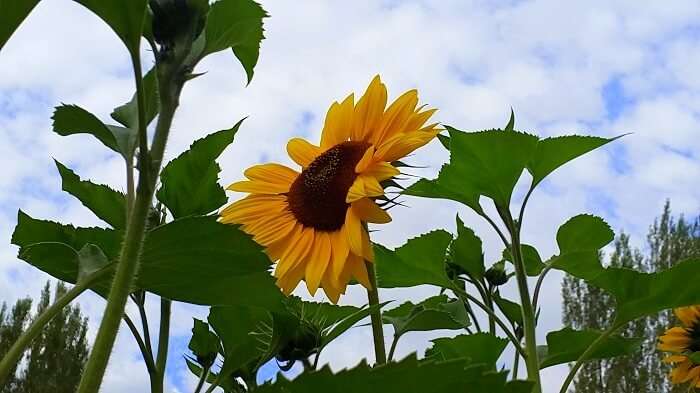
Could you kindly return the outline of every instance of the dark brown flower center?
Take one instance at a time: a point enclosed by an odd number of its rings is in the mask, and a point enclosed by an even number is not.
[[[690,341],[688,345],[687,350],[691,352],[700,352],[700,321],[696,321],[692,327],[685,329],[687,330]]]
[[[356,178],[355,168],[370,144],[363,142],[344,142],[331,148],[316,158],[297,178],[292,184],[287,195],[290,208],[296,219],[304,225],[322,231],[333,231],[338,230],[342,227],[349,204],[346,201],[347,192]]]

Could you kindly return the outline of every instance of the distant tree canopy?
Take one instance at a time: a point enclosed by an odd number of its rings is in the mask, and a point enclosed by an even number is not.
[[[48,325],[27,351],[19,367],[13,371],[12,376],[6,385],[1,388],[0,393],[71,393],[76,390],[88,353],[87,334],[87,318],[82,315],[80,308],[77,304],[63,309]],[[32,299],[28,297],[17,301],[10,311],[4,301],[0,307],[0,358],[6,354],[10,347],[14,343],[31,321],[43,312],[51,303],[51,289],[48,281],[41,294],[35,313],[32,314]],[[57,283],[54,292],[54,300],[66,292],[66,286],[62,283]]]
[[[578,374],[572,391],[576,393],[676,393],[685,392],[688,388],[678,384],[674,389],[667,377],[670,368],[661,361],[663,355],[656,350],[656,337],[676,322],[672,310],[668,310],[657,315],[634,321],[619,332],[623,335],[630,337],[647,337],[640,351],[633,355],[586,363]],[[700,256],[700,217],[690,221],[681,216],[677,219],[672,216],[670,203],[666,203],[661,216],[651,225],[647,237],[647,249],[643,252],[630,246],[629,236],[623,233],[619,235],[614,244],[614,250],[608,260],[610,266],[627,267],[646,272],[653,272],[670,268],[675,263],[688,258]],[[587,328],[605,330],[609,322],[613,320],[614,299],[602,290],[570,276],[565,276],[562,289],[564,324],[578,329]]]

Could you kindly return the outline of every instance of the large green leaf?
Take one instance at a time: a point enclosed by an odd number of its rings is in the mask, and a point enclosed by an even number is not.
[[[507,345],[509,340],[486,333],[479,333],[468,335],[461,335],[451,338],[441,338],[433,340],[433,346],[426,351],[426,358],[437,360],[470,359],[471,363],[488,365],[488,367],[495,368],[498,359]]]
[[[327,367],[315,372],[301,374],[291,382],[280,375],[274,384],[267,384],[255,389],[259,393],[308,393],[313,392],[336,393],[344,393],[349,390],[366,393],[439,393],[472,392],[494,393],[505,392],[505,373],[489,372],[484,366],[466,366],[464,359],[439,362],[417,360],[415,356],[409,356],[401,361],[371,368],[364,362],[351,369],[341,371],[335,374]]]
[[[570,135],[543,139],[539,141],[535,154],[528,166],[528,170],[533,175],[532,184],[533,188],[542,181],[545,177],[558,168],[568,162],[580,156],[598,148],[618,138],[609,139],[597,137],[587,136]]]
[[[137,282],[140,287],[167,298],[190,303],[206,305],[233,305],[256,306],[272,310],[278,310],[282,308],[283,295],[275,285],[269,272],[270,262],[260,246],[236,226],[221,224],[213,217],[189,217],[179,219],[155,229],[148,234],[141,257],[141,267]]]
[[[577,331],[570,328],[563,328],[565,329],[548,333],[547,337],[546,356],[540,359],[540,369],[577,360],[587,349],[602,333],[594,330]],[[604,359],[633,353],[634,352],[640,350],[643,339],[633,338],[609,337],[588,356],[588,360]],[[545,354],[544,348],[539,350]]]
[[[205,39],[204,56],[216,52],[231,48],[246,71],[248,82],[252,79],[255,66],[258,60],[260,44],[263,38],[263,19],[269,15],[259,4],[252,0],[221,0],[211,5],[204,33]]]
[[[47,242],[62,243],[70,247],[75,250],[80,250],[87,244],[93,244],[98,246],[104,253],[110,261],[116,260],[119,254],[122,238],[122,232],[117,230],[98,228],[84,228],[61,224],[55,222],[35,219],[20,210],[18,213],[17,225],[12,236],[11,243],[20,247],[20,256],[22,253],[22,249],[34,244]],[[50,260],[45,263],[51,264]]]
[[[146,124],[150,124],[159,112],[159,104],[158,83],[155,66],[144,75],[142,84],[144,93],[145,113]],[[131,130],[135,133],[138,129],[138,100],[135,92],[130,101],[114,109],[111,115],[113,119]]]
[[[497,290],[493,297],[494,301],[503,314],[510,322],[516,325],[522,325],[523,323],[522,309],[519,304],[502,297]]]
[[[457,227],[458,237],[450,244],[450,259],[452,263],[462,267],[472,278],[479,280],[484,277],[485,270],[481,239],[476,235],[472,229],[465,227],[461,219],[457,216]]]
[[[451,153],[450,164],[443,167],[438,178],[432,181],[422,180],[408,188],[407,193],[412,195],[452,199],[466,204],[476,210],[481,211],[477,199],[481,195],[491,198],[499,206],[508,208],[513,189],[536,149],[538,137],[514,131],[491,130],[467,133],[447,126],[450,136],[450,149]]]
[[[415,331],[426,331],[442,329],[456,330],[466,328],[469,324],[469,318],[462,302],[455,299],[449,299],[446,295],[441,295],[429,298],[417,304],[406,302],[395,308],[382,313],[384,322],[391,324],[394,328],[395,336],[399,337],[408,332]]]
[[[38,4],[39,0],[0,0],[0,50],[1,50],[14,32],[34,8]]]
[[[572,218],[559,229],[557,239],[561,253],[550,260],[552,267],[569,273],[611,293],[616,300],[615,324],[620,325],[637,318],[671,308],[691,305],[700,303],[700,293],[692,283],[700,279],[700,259],[691,259],[679,262],[670,269],[654,273],[643,273],[625,268],[603,267],[600,260],[600,249],[612,241],[614,234],[601,218],[585,215]]]
[[[210,309],[208,320],[211,325],[220,338],[223,345],[224,363],[220,372],[226,375],[232,374],[251,362],[261,363],[269,359],[260,359],[267,353],[269,343],[265,343],[260,333],[264,325],[270,325],[272,322],[270,313],[263,309],[239,306],[215,306]]]
[[[55,108],[53,116],[53,130],[58,134],[64,136],[78,134],[88,134],[92,135],[102,142],[105,146],[120,154],[124,157],[131,157],[135,144],[135,138],[136,134],[133,131],[123,127],[106,125],[94,115],[86,110],[75,105],[62,105]]]
[[[230,129],[216,132],[194,142],[189,149],[166,165],[161,174],[161,187],[156,194],[158,199],[167,207],[175,218],[199,214],[207,214],[217,209],[227,201],[225,191],[218,183],[218,175],[221,169],[215,160],[233,140],[242,120]]]
[[[392,251],[380,245],[375,245],[375,252],[377,275],[379,286],[384,288],[407,287],[428,284],[446,287],[452,287],[446,273],[446,250],[452,239],[451,234],[443,230],[437,230],[410,240],[402,246]]]
[[[90,10],[108,24],[113,31],[119,36],[132,55],[137,54],[140,49],[140,40],[143,30],[143,26],[147,10],[147,0],[131,0],[127,1],[119,0],[75,0]]]
[[[19,246],[18,258],[60,280],[75,284],[81,277],[105,264],[105,260],[113,263],[117,259],[122,239],[122,232],[110,229],[94,228],[77,228],[71,225],[65,225],[54,222],[34,219],[20,210],[18,216],[18,223],[12,236],[11,243]],[[102,294],[108,293],[110,283],[106,280],[95,285],[92,289]],[[102,257],[97,254],[103,254],[104,260],[96,260]]]
[[[126,222],[126,199],[124,194],[116,191],[104,185],[95,184],[88,181],[83,181],[71,170],[56,160],[55,162],[62,180],[62,189],[74,196],[79,200],[98,217],[116,229],[121,229],[125,228]]]

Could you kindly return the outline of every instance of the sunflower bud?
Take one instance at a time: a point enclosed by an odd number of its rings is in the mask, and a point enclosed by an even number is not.
[[[490,268],[485,272],[485,278],[491,285],[495,286],[499,286],[504,284],[508,281],[509,277],[505,270],[505,265],[503,261],[496,263]]]
[[[292,363],[301,360],[306,359],[318,350],[321,335],[318,327],[307,321],[302,320],[301,324],[292,335],[290,340],[286,344],[278,353],[276,357],[279,362],[288,362]]]
[[[153,14],[153,22],[152,29],[154,38],[157,43],[161,45],[163,51],[170,50],[178,46],[189,45],[197,38],[202,31],[206,21],[206,17],[209,7],[208,0],[150,0],[149,4]]]

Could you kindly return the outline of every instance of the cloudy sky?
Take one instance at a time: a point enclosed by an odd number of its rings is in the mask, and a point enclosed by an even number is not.
[[[603,217],[617,230],[629,231],[635,244],[642,245],[647,228],[669,197],[676,212],[695,216],[700,210],[700,29],[700,8],[695,0],[666,2],[612,1],[563,2],[554,0],[530,1],[302,1],[269,0],[262,3],[270,13],[255,79],[245,88],[245,74],[229,52],[208,57],[198,68],[208,73],[186,86],[167,153],[171,159],[185,149],[193,139],[233,125],[240,117],[249,116],[233,144],[221,157],[223,185],[239,179],[245,166],[268,161],[291,163],[285,154],[286,140],[297,135],[317,140],[328,104],[352,91],[361,92],[374,74],[381,74],[393,98],[410,87],[419,89],[422,101],[438,108],[437,120],[467,131],[504,126],[511,106],[516,112],[517,128],[547,135],[578,133],[605,136],[632,134],[556,172],[533,196],[524,226],[524,241],[537,245],[544,257],[556,253],[555,234],[558,226],[572,216],[586,211]],[[119,158],[88,137],[61,138],[51,132],[51,109],[62,102],[78,104],[106,119],[112,108],[131,97],[133,85],[127,53],[110,30],[89,12],[68,0],[44,0],[3,50],[0,59],[0,231],[0,300],[11,302],[20,296],[37,295],[48,276],[16,259],[16,248],[8,244],[19,208],[33,216],[83,225],[105,225],[77,202],[62,192],[52,157],[73,168],[83,177],[124,190],[125,175]],[[493,261],[501,250],[493,233],[471,213],[451,202],[406,198],[407,208],[395,210],[393,223],[381,227],[374,240],[397,247],[407,239],[436,228],[453,230],[457,212],[485,240],[487,260]],[[103,392],[147,392],[147,374],[128,331],[121,331]],[[175,305],[168,379],[169,392],[190,392],[195,381],[182,366],[192,316],[205,317],[205,308]],[[360,327],[328,348],[322,359],[336,368],[352,365],[371,352],[370,330]],[[545,286],[539,338],[560,326],[560,275],[550,274]],[[418,173],[431,178],[448,156],[436,142],[412,156],[412,162],[427,167]],[[89,317],[93,337],[105,302],[88,294],[79,300]],[[418,299],[436,292],[434,288],[382,291],[382,299]],[[407,336],[397,350],[400,356],[427,348],[429,335]],[[545,392],[555,392],[567,369],[562,367],[545,371]],[[353,291],[342,301],[358,305],[365,299],[362,291]]]

